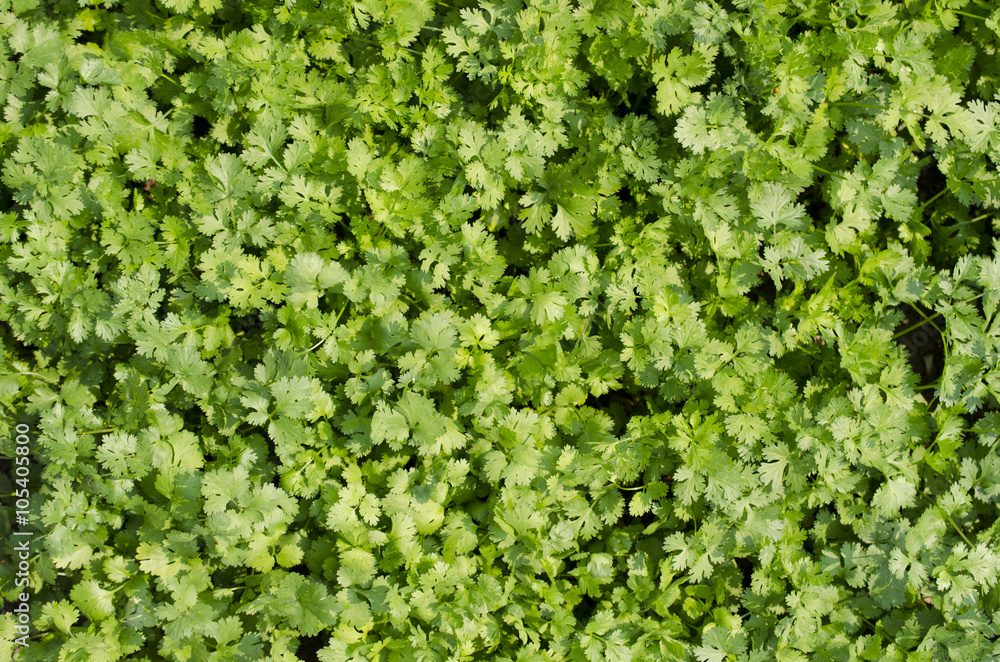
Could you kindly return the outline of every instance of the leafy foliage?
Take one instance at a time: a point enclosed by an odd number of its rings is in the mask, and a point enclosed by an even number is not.
[[[34,417],[39,480],[31,506],[40,546],[30,574],[34,636],[19,647],[12,617],[0,616],[0,652],[32,660],[528,661],[989,660],[1000,658],[998,369],[1000,92],[995,66],[1000,17],[990,2],[792,2],[620,0],[261,2],[0,0],[0,185],[0,394],[7,455],[15,416]],[[15,599],[14,568],[1,565],[0,593]]]

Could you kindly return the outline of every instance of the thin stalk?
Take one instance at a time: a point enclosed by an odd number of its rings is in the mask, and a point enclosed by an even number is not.
[[[325,336],[304,352],[309,353],[316,349],[325,342],[330,336]]]
[[[586,322],[583,330],[581,334],[578,338],[574,346],[573,351],[574,352],[578,349],[582,338],[586,336],[590,326],[593,316],[593,312],[588,318]]]
[[[347,308],[348,304],[346,301],[345,303],[337,314],[337,316],[335,319],[335,323],[339,325],[341,316],[345,310]]]
[[[919,212],[922,211],[929,205],[935,201],[947,192],[947,188],[944,188],[935,195],[920,206],[917,211]]]
[[[58,385],[58,383],[40,374],[34,372],[28,371],[19,371],[19,375],[33,376],[37,377],[50,384],[54,385]]]
[[[845,107],[857,107],[870,109],[885,110],[890,109],[886,106],[878,105],[861,103],[857,102],[835,102],[830,105]]]
[[[311,347],[307,349],[302,352],[304,354],[312,352],[328,340],[333,334],[332,332],[325,336]],[[345,303],[338,312],[335,318],[335,326],[339,324],[340,319],[348,304],[346,301]]]
[[[947,337],[944,333],[939,331],[942,336],[942,344],[943,356],[945,367],[949,364],[950,359],[949,348],[949,344],[947,341]],[[936,325],[932,325],[936,329],[937,329]]]
[[[863,616],[860,616],[863,621],[870,627],[874,634],[877,630],[880,628],[870,621],[870,620]]]
[[[973,543],[971,542],[965,534],[958,526],[949,514],[945,513],[946,517],[956,531],[961,537],[970,547],[974,547]]]
[[[384,45],[374,39],[361,34],[350,34],[347,39],[355,39],[366,42],[370,45],[382,48]],[[420,55],[420,52],[410,48],[400,46],[401,49],[409,52],[415,55]],[[347,41],[346,40],[336,43],[343,44]]]
[[[889,106],[871,104],[867,104],[856,102],[835,102],[829,105],[844,107],[854,107],[881,110],[890,110]],[[902,112],[918,115],[922,117],[928,118],[931,116],[918,111],[903,109]]]
[[[943,336],[945,335],[945,332],[935,324],[933,321],[939,314],[932,316],[925,315],[922,311],[914,307],[913,309],[924,319],[924,323],[930,324],[937,332]]]
[[[919,327],[932,322],[935,319],[943,315],[944,314],[939,312],[931,316],[926,318],[922,321],[892,336],[890,340],[895,340],[902,336]],[[985,293],[964,300],[958,303],[965,303],[970,302],[982,297]],[[943,336],[944,332],[934,326]],[[917,312],[923,315],[919,310]]]
[[[843,176],[836,173],[834,173],[814,164],[813,163],[813,168],[818,171],[827,175],[839,178],[843,178]]]

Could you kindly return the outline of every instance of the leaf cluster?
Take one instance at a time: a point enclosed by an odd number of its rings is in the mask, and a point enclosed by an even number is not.
[[[1000,656],[997,535],[1000,259],[995,210],[1000,203],[1000,85],[995,68],[1000,15],[988,2],[794,2],[734,0],[259,1],[0,0],[0,401],[7,412],[0,451],[12,457],[14,416],[33,420],[32,520],[38,534],[29,581],[34,632],[20,645],[11,615],[0,616],[0,656],[62,661],[540,661],[985,660]],[[1,565],[0,594],[16,600],[15,568]],[[21,488],[4,476],[0,493]]]

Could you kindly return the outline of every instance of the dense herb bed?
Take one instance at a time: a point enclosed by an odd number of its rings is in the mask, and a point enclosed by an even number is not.
[[[4,516],[0,590],[8,607],[19,599],[13,533],[15,423],[32,427],[30,644],[17,646],[16,613],[0,615],[0,658],[36,661],[623,661],[998,660],[999,270],[994,212],[1000,202],[999,13],[991,2],[532,0],[529,4],[366,0],[50,2],[0,0],[0,163],[0,334]]]

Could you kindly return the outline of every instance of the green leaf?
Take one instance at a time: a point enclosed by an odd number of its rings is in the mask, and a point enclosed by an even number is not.
[[[872,505],[876,512],[888,517],[897,515],[902,508],[912,505],[916,494],[916,487],[910,482],[901,478],[892,478],[877,489],[872,500]]]
[[[99,621],[109,618],[115,614],[115,608],[113,602],[113,592],[105,590],[94,580],[86,580],[76,584],[69,594],[75,606],[89,618],[94,621]]]
[[[340,584],[344,586],[352,586],[357,585],[364,586],[371,582],[374,576],[376,559],[373,554],[365,550],[356,548],[344,551],[340,554],[341,564],[337,577]]]

